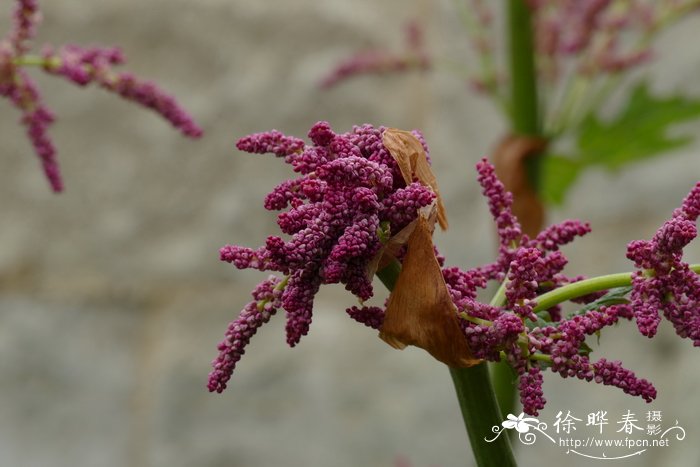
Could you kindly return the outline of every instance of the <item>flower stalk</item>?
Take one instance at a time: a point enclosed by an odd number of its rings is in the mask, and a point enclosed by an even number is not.
[[[513,454],[509,436],[502,436],[490,443],[486,442],[484,438],[490,433],[493,426],[500,426],[503,419],[491,381],[487,365],[483,363],[469,368],[449,368],[456,392],[462,415],[471,445],[472,451],[478,466],[482,467],[493,466],[511,467],[517,465]],[[398,278],[401,268],[398,262],[392,262],[390,265],[378,271],[377,276],[386,287],[391,291]]]
[[[530,137],[541,137],[541,129],[538,105],[537,78],[535,63],[534,41],[530,8],[524,0],[507,0],[508,18],[508,43],[511,95],[511,129],[515,134]],[[515,410],[516,398],[515,376],[509,365],[504,362],[490,364],[491,377],[504,418]],[[531,187],[537,194],[541,155],[534,157],[528,157],[524,160],[526,175]],[[534,230],[540,230],[541,226]]]

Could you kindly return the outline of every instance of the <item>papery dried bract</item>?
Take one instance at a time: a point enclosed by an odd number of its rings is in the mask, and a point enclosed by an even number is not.
[[[420,211],[415,227],[408,240],[408,250],[402,264],[402,269],[387,305],[384,322],[380,331],[380,338],[396,349],[401,349],[410,344],[427,350],[436,359],[452,367],[469,367],[482,362],[473,357],[458,322],[455,306],[452,302],[433,248],[432,233],[434,221]]]
[[[524,233],[533,238],[541,231],[545,220],[544,207],[542,202],[529,180],[527,172],[526,162],[528,158],[539,156],[546,147],[546,143],[544,139],[524,136],[509,135],[500,142],[493,154],[493,161],[497,176],[503,183],[507,191],[513,193],[513,214],[521,222]]]
[[[424,185],[429,186],[437,196],[437,217],[439,225],[443,230],[447,229],[448,225],[445,208],[441,197],[436,179],[428,162],[425,150],[419,140],[410,132],[393,128],[387,128],[383,134],[382,141],[384,145],[396,161],[406,184],[410,185],[415,178]]]

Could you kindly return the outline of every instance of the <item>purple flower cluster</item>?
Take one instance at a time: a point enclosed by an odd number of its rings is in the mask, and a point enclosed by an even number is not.
[[[397,53],[382,49],[374,49],[358,52],[340,63],[325,77],[320,81],[320,88],[330,88],[345,80],[356,76],[372,74],[383,74],[406,71],[412,69],[425,70],[431,67],[431,61],[424,47],[423,31],[418,23],[410,22],[405,27],[405,51]]]
[[[264,200],[265,209],[283,211],[276,218],[281,231],[289,237],[269,236],[262,247],[255,249],[228,244],[219,251],[221,259],[237,267],[279,272],[288,278],[280,298],[281,307],[286,311],[287,342],[294,347],[310,329],[314,296],[322,284],[341,283],[363,302],[373,295],[369,266],[383,247],[381,236],[398,232],[417,217],[418,209],[431,204],[436,196],[430,188],[418,182],[406,185],[396,162],[382,143],[383,127],[377,128],[370,125],[355,126],[351,132],[336,134],[326,122],[318,122],[308,132],[312,145],[274,130],[244,137],[237,142],[237,149],[252,153],[271,153],[283,158],[300,177],[279,184]],[[382,322],[384,316],[375,308],[351,308],[348,312],[352,317],[375,328]],[[210,387],[221,388],[232,374],[215,370],[210,376]],[[215,362],[227,359],[226,354],[239,354],[243,348],[227,346]],[[248,341],[238,341],[243,345]]]
[[[650,35],[656,30],[672,11],[666,11],[670,5],[660,5],[667,2],[648,2],[642,1],[628,2],[624,5],[608,0],[588,0],[584,1],[570,0],[559,1],[545,0],[531,1],[536,22],[538,51],[544,60],[540,60],[546,68],[544,76],[555,80],[565,68],[564,61],[577,58],[578,71],[586,74],[601,73],[615,73],[629,69],[648,60],[651,56],[649,46],[629,45],[628,36],[634,35],[644,37]]]
[[[42,102],[40,94],[34,82],[25,71],[15,64],[15,59],[25,54],[30,46],[30,41],[34,38],[41,16],[37,0],[17,0],[15,7],[11,29],[0,42],[0,95],[6,98],[18,109],[22,112],[21,122],[26,129],[27,134],[41,161],[44,172],[53,190],[59,192],[64,188],[55,156],[56,152],[55,148],[47,133],[48,126],[54,121],[54,115]]]
[[[546,310],[538,306],[538,297],[584,279],[563,274],[567,261],[560,248],[590,231],[589,226],[573,219],[549,226],[533,239],[524,234],[512,209],[512,195],[506,191],[490,163],[485,158],[477,164],[478,177],[499,233],[499,253],[495,262],[465,271],[455,267],[442,267],[442,274],[472,356],[478,359],[508,362],[517,373],[523,411],[534,416],[545,406],[542,371],[549,369],[565,378],[573,377],[616,387],[648,402],[657,396],[654,386],[613,360],[592,361],[586,339],[623,319],[636,319],[642,333],[651,336],[656,330],[659,309],[675,325],[678,334],[700,344],[700,279],[681,258],[682,250],[697,234],[695,223],[700,213],[700,182],[651,241],[631,242],[628,254],[640,271],[634,275],[631,299],[612,302],[597,301],[606,290],[571,298],[571,302],[587,304],[578,311],[564,316],[558,305]],[[373,294],[369,270],[387,239],[417,218],[417,210],[432,203],[436,196],[430,188],[416,181],[407,186],[396,163],[381,141],[384,129],[366,125],[355,127],[350,133],[335,134],[326,122],[317,122],[308,133],[313,145],[275,131],[246,136],[237,143],[239,149],[254,153],[268,152],[284,158],[300,176],[279,185],[264,199],[267,210],[286,210],[278,215],[279,228],[290,238],[269,235],[264,246],[256,249],[228,245],[221,249],[221,259],[239,267],[280,272],[286,279],[275,283],[275,299],[250,304],[230,327],[210,375],[209,390],[223,390],[253,331],[264,322],[258,315],[249,316],[263,306],[284,308],[287,314],[287,342],[294,347],[310,327],[314,295],[322,284],[341,283],[363,302]],[[348,316],[373,329],[382,329],[386,309],[375,306],[354,306],[347,309]],[[491,281],[501,282],[501,288],[489,305],[478,300],[476,293]],[[251,327],[240,328],[240,323],[251,323]]]
[[[50,46],[45,46],[41,57],[29,55],[31,45],[41,18],[37,0],[16,0],[11,30],[0,42],[0,95],[9,99],[15,107],[22,112],[21,122],[25,127],[29,138],[42,163],[44,171],[54,192],[62,191],[63,185],[56,157],[56,150],[47,132],[49,126],[54,120],[53,114],[43,103],[37,87],[23,68],[32,65],[40,65],[47,73],[62,76],[74,83],[83,86],[93,82],[110,91],[157,112],[188,137],[198,138],[203,132],[184,109],[170,96],[153,83],[141,80],[129,73],[113,71],[112,66],[124,64],[124,56],[118,48],[82,47],[74,45],[63,46],[56,50]]]
[[[119,48],[83,47],[75,45],[67,45],[55,50],[49,46],[45,47],[42,54],[44,61],[44,70],[51,74],[61,76],[78,85],[83,86],[94,82],[107,91],[112,92],[127,100],[131,101],[156,112],[169,122],[184,135],[193,138],[199,138],[202,134],[202,129],[194,122],[192,118],[177,102],[173,97],[166,93],[153,82],[143,80],[128,72],[114,72],[113,66],[123,64],[126,60]]]
[[[638,395],[649,401],[655,397],[655,390],[647,380],[637,378],[632,372],[621,367],[619,362],[590,362],[584,342],[587,337],[623,318],[631,319],[632,313],[627,305],[603,307],[564,320],[556,309],[534,314],[537,296],[552,289],[582,279],[567,277],[561,273],[568,260],[561,252],[560,247],[589,232],[591,227],[571,219],[548,227],[532,240],[523,234],[517,219],[512,213],[512,197],[497,178],[492,165],[483,159],[477,166],[479,180],[497,226],[500,243],[498,260],[491,264],[462,273],[456,273],[455,269],[445,270],[445,278],[455,303],[463,318],[463,328],[471,349],[476,357],[492,361],[506,360],[518,374],[521,402],[526,413],[536,416],[545,404],[542,388],[542,370],[548,368],[564,377],[573,377],[615,386],[632,395]],[[487,305],[476,301],[476,289],[484,286],[488,280],[504,281],[504,292],[501,304]],[[588,301],[596,299],[599,295],[588,295]]]
[[[672,323],[679,337],[692,339],[694,346],[700,346],[700,278],[682,259],[683,248],[697,236],[696,222],[700,211],[700,183],[698,183],[685,199],[681,207],[675,210],[672,218],[661,227],[650,241],[642,240],[631,242],[628,246],[627,256],[639,269],[633,275],[633,290],[631,296],[636,322],[641,333],[646,336],[654,337],[660,320],[659,311]]]

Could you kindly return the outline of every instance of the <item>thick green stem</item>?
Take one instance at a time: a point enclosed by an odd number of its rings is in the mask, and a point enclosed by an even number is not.
[[[517,407],[517,375],[509,364],[504,360],[499,362],[489,362],[488,366],[492,385],[495,389],[495,393],[501,412],[502,419],[505,420],[508,414],[515,414]]]
[[[511,114],[513,131],[519,134],[531,136],[540,136],[540,125],[538,107],[538,99],[533,42],[533,36],[530,10],[524,0],[507,0],[508,10],[509,53],[511,92]]]
[[[512,130],[515,134],[534,137],[540,137],[542,132],[538,104],[538,96],[533,33],[531,11],[525,0],[506,0],[508,17],[508,37],[509,71],[511,90],[511,122]],[[511,369],[506,363],[501,362],[491,365],[492,378],[498,399],[505,414],[514,412],[516,405],[516,390]],[[541,157],[528,157],[525,161],[527,174],[530,184],[537,193],[538,189]]]
[[[483,363],[470,368],[449,368],[455,387],[460,407],[477,465],[481,467],[507,467],[516,466],[509,438],[508,436],[500,436],[492,442],[486,442],[485,438],[492,434],[492,426],[499,426],[503,420],[489,377],[487,366]],[[401,269],[397,261],[377,272],[377,276],[389,290],[393,289]]]
[[[489,467],[493,466],[508,467],[517,465],[513,454],[509,436],[500,436],[491,443],[484,441],[492,433],[491,428],[502,424],[501,412],[494,392],[492,388],[487,365],[483,363],[469,368],[449,368],[454,383],[463,417],[475,458],[478,466]]]

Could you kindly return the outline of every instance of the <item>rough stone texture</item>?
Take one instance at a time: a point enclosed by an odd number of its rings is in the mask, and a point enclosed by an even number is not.
[[[5,102],[1,118],[0,215],[0,465],[40,467],[123,466],[391,466],[400,455],[416,465],[466,466],[472,462],[447,371],[418,350],[392,351],[371,332],[346,318],[342,310],[353,302],[338,287],[322,291],[310,335],[294,351],[285,347],[282,320],[276,319],[255,338],[227,393],[208,395],[204,384],[217,343],[260,275],[238,272],[217,260],[217,249],[227,241],[257,246],[276,224],[261,208],[262,196],[289,172],[278,160],[236,153],[232,143],[243,134],[274,128],[302,136],[314,121],[327,118],[339,131],[362,122],[425,130],[451,218],[451,230],[436,240],[454,265],[489,261],[492,230],[471,167],[494,146],[505,125],[487,101],[471,95],[456,77],[441,73],[355,81],[321,94],[314,84],[337,59],[360,47],[384,43],[399,44],[401,22],[417,15],[428,22],[430,48],[447,57],[469,53],[450,2],[354,1],[150,0],[44,1],[45,22],[39,41],[121,44],[129,59],[128,69],[155,80],[179,97],[205,127],[206,137],[198,142],[186,141],[155,116],[95,89],[79,90],[55,79],[38,80],[59,121],[52,129],[67,185],[66,194],[51,195],[13,112]],[[700,175],[697,146],[638,166],[619,176],[596,172],[586,174],[571,194],[566,209],[553,211],[552,218],[579,217],[592,221],[595,233],[568,250],[575,268],[590,274],[630,268],[623,251],[627,240],[649,237]],[[698,351],[673,336],[666,325],[658,338],[649,343],[626,324],[602,336],[602,355],[618,359],[657,384],[660,395],[652,407],[687,428],[687,440],[634,459],[635,465],[692,465],[700,455]],[[658,64],[650,72],[655,88],[700,94],[698,50],[677,45],[693,43],[700,19],[695,16],[660,40]],[[557,411],[632,410],[640,414],[651,408],[614,390],[547,375],[544,390],[549,403],[541,418],[552,421]],[[589,461],[539,443],[520,449],[521,465],[592,465]],[[2,2],[2,30],[7,26],[7,2]],[[697,245],[690,255],[700,259]]]

